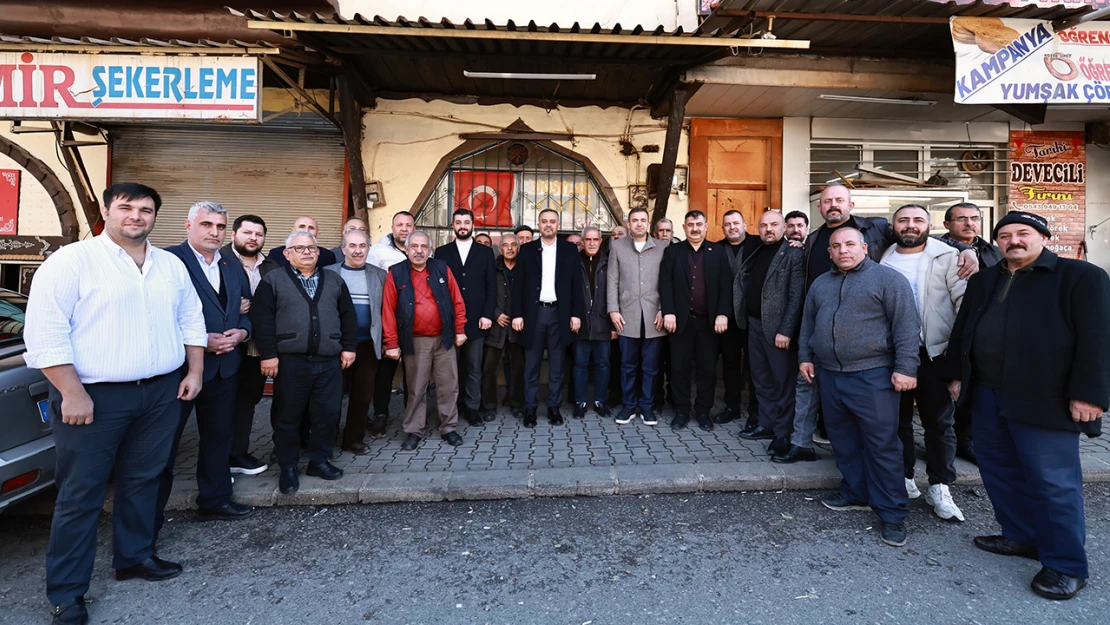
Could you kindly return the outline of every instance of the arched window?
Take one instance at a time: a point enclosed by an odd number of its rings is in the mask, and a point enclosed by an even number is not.
[[[416,217],[417,228],[430,232],[438,245],[448,242],[451,232],[451,214],[458,208],[471,209],[475,215],[475,231],[492,233],[510,232],[519,225],[537,226],[539,211],[552,207],[561,214],[560,233],[579,232],[585,225],[595,225],[605,234],[617,223],[612,200],[582,161],[535,141],[499,140],[474,149],[451,160],[432,191],[424,201]]]

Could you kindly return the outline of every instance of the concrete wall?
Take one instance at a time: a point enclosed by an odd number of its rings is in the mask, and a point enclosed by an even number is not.
[[[557,143],[592,162],[611,187],[619,202],[618,211],[627,212],[628,185],[646,183],[647,165],[661,161],[661,152],[628,157],[621,154],[618,141],[630,120],[630,110],[617,108],[601,109],[597,107],[544,109],[537,107],[517,107],[510,105],[485,106],[416,100],[391,101],[380,100],[377,108],[364,113],[363,157],[367,180],[381,180],[388,205],[370,210],[370,229],[375,241],[390,231],[391,216],[398,211],[418,208],[419,194],[442,157],[462,143],[459,133],[495,132],[520,119],[536,132],[572,133],[576,139]],[[646,110],[638,109],[631,112],[633,143],[638,149],[650,144],[664,146],[666,120],[652,120]],[[680,220],[688,205],[687,197],[672,194],[667,217]],[[684,132],[679,151],[678,165],[688,165],[688,132]]]
[[[566,28],[576,22],[584,26],[599,23],[605,29],[619,23],[626,30],[639,24],[650,30],[660,25],[670,32],[680,25],[688,32],[697,27],[696,4],[695,0],[564,0],[557,2],[521,2],[517,0],[422,0],[418,4],[408,0],[338,0],[341,15],[350,18],[359,13],[368,18],[379,15],[390,21],[402,16],[412,20],[422,16],[434,22],[446,18],[457,24],[468,19],[480,23],[487,18],[501,26],[511,19],[520,26],[534,20],[540,26],[546,27],[554,22]]]
[[[28,235],[61,236],[61,228],[57,212],[53,202],[39,181],[23,171],[21,181],[18,235]],[[63,183],[69,192],[77,213],[77,221],[82,237],[90,230],[82,211],[70,176],[56,147],[54,133],[25,133],[15,134],[10,131],[13,122],[0,121],[0,136],[17,144],[45,163]],[[92,146],[80,148],[81,154],[94,187],[95,192],[99,195],[107,185],[107,174],[108,152],[106,147]],[[0,169],[23,169],[7,156],[0,154]],[[28,122],[23,127],[46,127],[46,123]],[[77,140],[96,140],[93,136],[77,135]]]
[[[1105,174],[1110,171],[1110,149],[1102,148],[1089,143],[1087,147],[1086,220],[1087,231],[1085,235],[1089,261],[1110,272],[1110,219],[1110,177]],[[1092,227],[1096,228],[1092,234]]]

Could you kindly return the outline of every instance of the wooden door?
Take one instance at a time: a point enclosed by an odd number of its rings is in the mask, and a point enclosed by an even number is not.
[[[721,226],[723,215],[730,210],[739,210],[744,217],[750,233],[756,233],[759,216],[768,208],[781,209],[782,135],[782,119],[692,119],[690,146],[690,208],[705,211],[709,225],[707,239],[713,241],[725,238]]]

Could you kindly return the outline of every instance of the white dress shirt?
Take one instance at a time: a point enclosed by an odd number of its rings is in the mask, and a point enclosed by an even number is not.
[[[541,287],[539,299],[541,302],[548,303],[557,301],[555,277],[556,257],[557,240],[549,245],[541,239],[541,264],[542,272]]]
[[[468,255],[474,242],[473,237],[471,237],[464,241],[456,239],[455,242],[460,256],[461,264],[465,265],[468,257]]]
[[[260,270],[260,266],[263,259],[261,254],[255,256],[253,264],[249,264],[233,246],[232,251],[241,264],[248,278],[251,294],[254,294],[262,277]]]
[[[221,255],[219,251],[214,252],[213,260],[209,264],[203,257],[188,241],[187,245],[194,254],[202,270],[205,274],[208,281],[215,292],[219,293],[221,280],[219,262],[221,259]]]
[[[26,347],[25,362],[30,368],[42,369],[72,363],[82,383],[131,382],[172,372],[185,363],[185,345],[207,347],[207,333],[200,300],[180,258],[147,243],[145,261],[140,269],[126,251],[106,235],[102,235],[65,246],[50,256],[36,272],[28,303],[24,336]]]

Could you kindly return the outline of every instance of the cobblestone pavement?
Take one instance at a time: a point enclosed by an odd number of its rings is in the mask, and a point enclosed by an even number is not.
[[[770,463],[765,441],[746,441],[737,436],[744,422],[740,419],[705,432],[692,423],[686,429],[675,431],[668,426],[674,410],[666,408],[657,426],[647,426],[638,421],[625,425],[617,425],[612,418],[602,419],[591,410],[582,420],[570,418],[570,403],[562,406],[566,425],[551,426],[544,417],[544,407],[539,408],[539,425],[533,429],[525,428],[505,407],[499,408],[496,420],[478,428],[460,420],[458,430],[465,443],[457,449],[441,441],[435,428],[415,451],[401,451],[404,434],[401,430],[402,397],[395,393],[391,407],[391,417],[386,437],[376,440],[366,439],[372,453],[363,457],[343,452],[332,462],[348,474],[535,469],[702,463]],[[250,452],[266,463],[272,448],[272,434],[269,422],[270,400],[267,396],[257,407]],[[175,473],[178,479],[189,480],[195,475],[198,436],[195,421],[191,419],[182,439]],[[1091,439],[1083,438],[1081,446],[1086,467],[1110,470],[1110,442],[1104,438]],[[831,452],[818,448],[819,461],[810,465],[826,464],[835,472]],[[957,458],[957,469],[959,474],[978,473],[973,465]],[[272,465],[263,475],[276,475],[277,469]],[[429,413],[429,424],[436,424],[436,418]],[[718,392],[717,409],[723,406]],[[429,399],[429,408],[434,410],[435,402]]]

